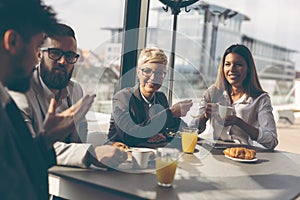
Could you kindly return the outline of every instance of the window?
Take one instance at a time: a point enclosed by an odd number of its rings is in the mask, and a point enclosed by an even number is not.
[[[247,45],[252,52],[258,69],[263,69],[268,66],[276,65],[291,66],[287,76],[291,77],[287,80],[293,80],[293,74],[290,70],[297,69],[300,63],[299,47],[297,43],[299,32],[297,24],[298,13],[297,6],[299,2],[295,0],[280,1],[276,0],[271,2],[256,0],[251,1],[243,0],[234,3],[234,7],[224,0],[216,0],[212,2],[207,1],[205,6],[201,0],[186,9],[191,11],[186,13],[184,9],[178,14],[174,71],[175,78],[173,92],[173,103],[182,99],[193,98],[197,102],[207,87],[215,81],[219,62],[225,49],[231,44],[240,43]],[[85,60],[79,63],[79,67],[74,75],[84,85],[86,90],[98,93],[103,98],[102,91],[109,88],[105,99],[97,99],[97,103],[103,101],[110,102],[113,90],[111,88],[115,87],[118,82],[120,74],[120,65],[123,36],[122,31],[125,1],[119,0],[113,0],[104,2],[95,0],[79,1],[62,0],[56,2],[45,0],[46,4],[52,4],[57,12],[60,19],[74,28],[77,35],[79,49],[85,52]],[[170,10],[166,12],[162,9],[164,5],[159,1],[152,0],[149,6],[146,46],[157,46],[165,50],[169,58],[171,54],[173,16]],[[106,69],[105,76],[102,83],[102,75],[99,75],[99,69]],[[163,87],[166,94],[168,87],[168,76]],[[273,71],[269,78],[278,77],[277,71]],[[104,112],[99,105],[94,111]],[[278,89],[282,84],[273,85]],[[213,27],[213,21],[219,22]],[[263,82],[269,82],[265,76]],[[107,87],[101,88],[106,84],[111,84]],[[266,88],[273,88],[269,84]],[[112,79],[105,77],[110,75]],[[88,73],[83,75],[80,73]]]
[[[283,59],[291,54],[295,55],[295,50],[299,49],[299,45],[295,44],[298,39],[295,32],[298,28],[296,20],[298,11],[295,6],[298,2],[294,0],[288,1],[292,4],[283,3],[282,1],[262,2],[257,0],[253,2],[245,1],[235,2],[234,7],[225,1],[217,0],[212,2],[208,1],[205,3],[200,1],[189,7],[190,12],[186,12],[183,7],[177,18],[177,32],[174,70],[175,76],[173,92],[173,102],[188,98],[194,99],[195,104],[202,95],[204,90],[215,81],[219,62],[225,49],[232,44],[238,43],[242,43],[249,47],[254,57],[258,69],[263,69],[269,66],[293,66],[292,69],[295,69],[295,60]],[[149,15],[149,26],[154,30],[148,35],[147,44],[155,44],[164,49],[169,57],[171,53],[171,43],[173,16],[169,8],[168,12],[162,9],[164,5],[158,1],[151,1]],[[285,73],[283,76],[276,71],[271,70],[261,76],[262,82],[268,82],[267,79],[279,81],[285,76],[286,85],[280,84],[268,85],[266,88],[278,87],[284,89],[291,86],[294,79],[294,73]],[[168,79],[165,83],[165,88],[168,88]],[[278,12],[286,14],[279,16]],[[300,65],[300,58],[299,60],[296,64]],[[287,29],[295,31],[290,32]],[[271,98],[277,98],[275,95]]]
[[[74,78],[82,85],[86,93],[96,93],[97,97],[93,105],[92,110],[97,112],[110,114],[112,106],[111,101],[114,91],[113,89],[118,82],[121,56],[122,36],[121,30],[122,31],[125,1],[119,0],[111,0],[108,2],[93,0],[79,1],[63,0],[57,1],[45,0],[45,3],[53,6],[61,22],[70,25],[75,31],[78,43],[78,48],[81,53],[81,61],[75,65],[75,70],[73,74]]]

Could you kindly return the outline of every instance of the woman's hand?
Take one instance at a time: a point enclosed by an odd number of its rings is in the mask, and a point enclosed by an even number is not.
[[[183,100],[185,101],[181,101],[175,104],[169,108],[172,113],[173,117],[182,117],[186,116],[187,113],[190,109],[193,104],[192,100]]]
[[[224,121],[224,126],[230,126],[234,125],[239,126],[244,122],[245,123],[242,119],[234,115],[229,115],[225,117],[223,121]]]
[[[205,117],[209,119],[210,118],[213,116],[217,116],[218,114],[218,105],[215,103],[207,103],[206,107],[205,108]]]
[[[161,142],[166,141],[166,137],[161,133],[159,133],[153,136],[146,141],[149,143],[157,143]]]
[[[230,126],[234,125],[237,126],[242,129],[249,135],[252,140],[257,140],[259,132],[258,128],[256,128],[253,126],[247,123],[240,118],[234,115],[228,115],[230,116],[226,116],[223,121],[225,127],[226,126]]]
[[[215,114],[217,115],[214,115],[214,119],[221,125],[225,127],[234,125],[239,126],[241,126],[243,122],[245,123],[242,119],[234,115],[230,115],[226,116],[223,118],[221,118],[219,114]]]

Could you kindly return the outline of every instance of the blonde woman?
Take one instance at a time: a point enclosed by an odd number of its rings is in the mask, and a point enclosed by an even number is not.
[[[181,125],[186,126],[186,124],[179,118],[186,115],[192,105],[192,100],[187,100],[177,103],[170,107],[165,94],[159,91],[166,75],[167,58],[163,50],[154,47],[150,47],[141,51],[138,61],[137,71],[138,83],[135,87],[122,89],[113,97],[113,111],[111,119],[108,137],[108,141],[113,141],[122,142],[129,146],[152,146],[150,147],[163,146],[168,142],[166,133],[170,130],[177,131]]]
[[[222,59],[218,71],[217,81],[205,92],[200,102],[199,113],[199,118],[192,121],[192,126],[197,126],[202,131],[204,131],[206,127],[206,122],[210,119],[213,129],[214,139],[231,140],[244,144],[253,145],[255,141],[260,144],[269,149],[274,149],[278,143],[276,126],[272,112],[273,109],[269,95],[262,89],[258,79],[256,69],[252,55],[250,51],[245,45],[235,44],[226,49]],[[222,120],[218,114],[218,105],[221,104],[234,107],[235,113],[236,114],[228,116],[223,119]]]

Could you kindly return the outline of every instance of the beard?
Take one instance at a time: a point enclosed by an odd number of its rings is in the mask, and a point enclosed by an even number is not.
[[[31,76],[27,76],[29,77],[15,77],[14,79],[6,80],[4,81],[4,85],[10,90],[23,93],[27,92],[29,90],[31,81]]]
[[[24,54],[24,52],[28,52],[29,50],[23,46],[19,53],[13,58],[11,60],[11,65],[7,73],[2,82],[4,86],[5,86],[10,90],[23,93],[27,92],[30,88],[31,84],[31,80],[33,72],[36,70],[35,64],[32,57],[29,57],[32,59],[28,59],[27,54]],[[27,71],[30,69],[31,67],[31,71]]]
[[[41,77],[46,86],[50,89],[53,89],[60,90],[66,87],[71,79],[74,68],[74,66],[72,69],[70,73],[68,74],[65,68],[65,66],[58,64],[58,66],[56,67],[54,67],[50,70],[48,70],[45,66],[45,64],[42,59],[40,66]],[[61,73],[57,73],[56,70],[61,70]]]
[[[27,73],[26,72],[22,67],[18,67],[9,75],[8,75],[6,79],[3,80],[3,84],[10,90],[18,92],[24,93],[28,91],[31,85],[31,80],[33,72],[36,70],[35,66],[30,73],[26,76],[23,75]]]

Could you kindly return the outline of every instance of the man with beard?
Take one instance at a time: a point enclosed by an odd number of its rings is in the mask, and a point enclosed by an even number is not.
[[[48,168],[55,164],[55,153],[52,145],[56,141],[62,140],[66,137],[68,132],[74,129],[74,118],[79,119],[83,117],[89,109],[95,96],[86,96],[67,110],[62,113],[55,114],[55,99],[51,100],[48,112],[45,113],[45,120],[42,129],[37,137],[33,139],[29,130],[25,123],[17,106],[7,92],[8,89],[20,92],[26,92],[30,86],[30,81],[35,66],[38,62],[37,52],[43,42],[44,36],[44,31],[48,30],[56,21],[55,15],[51,8],[43,4],[38,0],[0,0],[0,97],[0,195],[0,199],[29,199],[33,200],[42,199],[48,199]]]
[[[69,108],[83,96],[83,91],[79,83],[71,79],[72,73],[74,69],[74,65],[77,61],[79,56],[77,53],[77,43],[74,32],[71,27],[64,24],[57,24],[50,33],[48,31],[44,44],[39,53],[40,59],[40,63],[33,75],[32,82],[32,88],[24,95],[19,93],[11,92],[11,95],[15,100],[22,112],[24,119],[31,131],[33,138],[41,131],[43,123],[49,104],[51,98],[55,98],[57,105],[56,111],[61,112]],[[57,164],[63,165],[83,167],[87,167],[91,164],[98,166],[105,165],[111,167],[117,166],[127,158],[127,154],[121,151],[116,147],[109,145],[100,146],[93,148],[91,144],[83,143],[86,139],[87,131],[87,122],[85,118],[81,122],[76,124],[76,129],[70,133],[64,142],[55,142],[54,147],[57,158]]]

